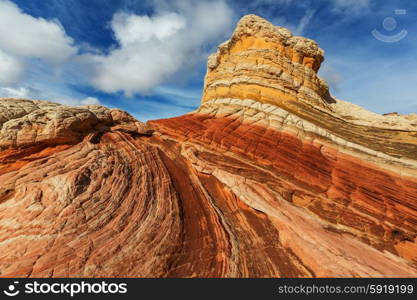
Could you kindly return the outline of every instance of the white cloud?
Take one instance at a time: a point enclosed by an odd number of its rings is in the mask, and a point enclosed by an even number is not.
[[[99,105],[101,104],[99,100],[97,98],[93,97],[88,97],[80,101],[80,104],[83,105]]]
[[[57,97],[53,99],[43,99],[41,100],[46,100],[58,103],[65,105],[72,106],[92,105],[101,105],[101,103],[97,98],[93,97],[87,97],[83,99],[78,99],[69,97],[61,96],[62,97]]]
[[[72,46],[73,40],[67,36],[64,30],[58,21],[54,20],[46,20],[42,18],[35,18],[21,11],[17,5],[7,0],[0,0],[0,49],[17,56],[40,58],[52,63],[59,63],[64,61],[76,53],[76,48]]]
[[[182,1],[168,2],[162,1],[162,5],[156,8],[156,14],[151,17],[125,13],[116,13],[110,25],[120,46],[106,55],[90,57],[96,64],[96,73],[92,81],[93,85],[102,91],[109,92],[123,91],[129,95],[139,92],[144,92],[160,84],[182,68],[200,60],[203,52],[202,47],[211,42],[228,35],[231,28],[232,11],[223,0],[211,1]]]
[[[163,40],[173,35],[179,30],[185,28],[186,22],[185,18],[177,13],[168,12],[161,15],[156,16],[153,18],[146,16],[141,16],[123,13],[116,13],[111,23],[112,24],[112,28],[119,43],[123,47],[127,47],[130,45],[134,45],[137,43],[148,42],[150,39],[155,38],[159,40]]]
[[[23,71],[23,63],[14,57],[4,52],[0,49],[0,84],[11,84],[16,82],[22,73]]]
[[[101,105],[101,102],[95,97],[86,97],[82,98],[82,95],[75,96],[70,96],[63,93],[47,91],[42,91],[35,88],[29,87],[12,87],[2,86],[0,89],[0,98],[11,98],[34,99],[45,100],[63,104],[71,106],[90,105],[94,104]]]
[[[28,88],[22,87],[17,88],[5,87],[0,87],[0,97],[9,98],[22,98],[24,99],[29,97],[30,95],[30,91]]]
[[[68,60],[77,53],[77,48],[73,46],[73,40],[67,36],[64,30],[58,21],[52,20],[46,20],[42,18],[36,18],[22,12],[17,5],[7,0],[0,0],[0,84],[9,85],[16,83],[26,74],[25,67],[30,65],[37,59],[56,65],[56,66]]]

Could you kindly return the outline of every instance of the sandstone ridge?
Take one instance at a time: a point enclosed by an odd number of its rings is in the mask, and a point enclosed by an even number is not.
[[[315,41],[304,37],[295,36],[286,28],[272,25],[271,23],[264,19],[255,15],[246,15],[239,21],[231,39],[219,46],[217,53],[212,55],[209,59],[208,67],[211,69],[216,67],[219,63],[220,55],[224,52],[230,51],[232,47],[239,43],[243,44],[245,39],[260,39],[273,50],[278,50],[283,55],[294,62],[302,64],[318,71],[321,63],[324,59],[324,51],[319,47]],[[261,40],[257,41],[253,40],[253,46],[256,46],[256,42],[261,44]]]
[[[108,109],[102,106],[96,105],[91,105],[76,107],[71,107],[45,101],[17,99],[7,99],[3,98],[0,103],[0,149],[11,147],[16,148],[27,146],[37,143],[53,144],[76,143],[89,133],[106,131],[111,129],[129,130],[146,133],[147,130],[142,123],[138,122],[129,114],[118,109]]]
[[[328,103],[335,101],[330,96],[327,84],[317,76],[317,72],[323,60],[323,52],[314,41],[306,38],[293,36],[287,29],[273,25],[267,21],[255,15],[247,15],[240,20],[230,40],[220,45],[216,53],[209,57],[204,93],[202,103],[215,99],[225,98],[240,99],[256,99],[260,102],[277,104],[277,101],[297,101],[331,110]]]

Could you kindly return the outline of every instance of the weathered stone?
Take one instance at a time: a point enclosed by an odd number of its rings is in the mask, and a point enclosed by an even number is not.
[[[417,119],[415,115],[378,115],[331,97],[326,84],[316,73],[323,59],[323,51],[311,40],[294,36],[288,31],[251,14],[240,21],[230,41],[220,45],[217,53],[209,58],[202,103],[197,111],[178,117],[141,123],[125,112],[94,105],[75,108],[47,102],[16,99],[0,99],[0,277],[342,277],[417,277]]]

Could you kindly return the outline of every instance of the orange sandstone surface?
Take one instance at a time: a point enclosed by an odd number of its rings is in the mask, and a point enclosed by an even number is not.
[[[0,99],[0,277],[417,277],[417,116],[379,115],[332,97],[325,82],[316,75],[325,54],[314,41],[293,35],[287,30],[251,14],[241,19],[230,40],[220,45],[217,52],[209,57],[202,102],[197,110],[183,116],[141,123],[125,112],[96,105],[72,107],[36,100]]]

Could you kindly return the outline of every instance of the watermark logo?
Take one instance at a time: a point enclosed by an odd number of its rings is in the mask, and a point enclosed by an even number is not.
[[[403,29],[399,32],[396,34],[390,35],[384,34],[379,31],[375,28],[372,32],[372,35],[377,39],[383,42],[388,43],[392,43],[397,42],[403,39],[407,36],[408,32],[407,30]],[[392,17],[387,17],[383,20],[382,24],[383,28],[388,32],[392,32],[397,28],[398,24],[396,19]],[[404,9],[398,9],[394,10],[395,15],[406,15],[407,11]]]
[[[21,292],[17,289],[17,285],[20,283],[18,281],[14,281],[14,283],[9,285],[7,289],[3,291],[5,295],[12,297],[16,296]]]
[[[67,295],[72,298],[79,294],[125,294],[128,292],[127,283],[109,283],[105,281],[95,282],[88,282],[84,281],[76,282],[43,282],[37,280],[29,282],[22,283],[18,289],[19,281],[14,281],[13,284],[8,285],[3,291],[4,294],[10,297],[16,296],[20,294],[56,294]]]

